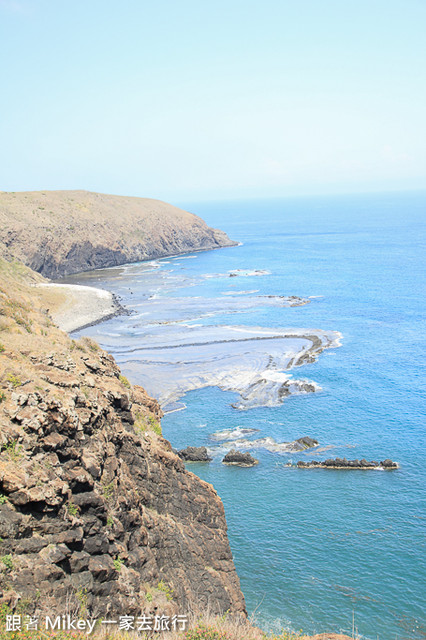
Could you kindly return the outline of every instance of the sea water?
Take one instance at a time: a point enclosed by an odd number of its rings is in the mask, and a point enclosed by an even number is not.
[[[116,357],[125,375],[165,398],[177,371],[185,383],[164,403],[169,411],[162,420],[163,433],[177,449],[190,445],[206,445],[214,456],[210,464],[187,464],[188,469],[214,485],[225,506],[231,548],[249,613],[264,630],[342,631],[351,634],[353,625],[364,638],[425,638],[424,599],[426,588],[425,555],[425,528],[424,388],[425,335],[422,312],[424,301],[426,193],[395,194],[189,204],[181,205],[204,218],[208,224],[223,229],[242,245],[84,274],[73,281],[104,287],[118,294],[131,312],[80,332],[94,337]],[[240,393],[208,385],[208,373],[229,365],[228,353],[261,376],[270,344],[275,368],[280,371],[279,342],[223,340],[223,332],[252,332],[252,337],[293,327],[341,333],[340,343],[324,350],[314,362],[289,371],[294,377],[315,383],[317,392],[291,395],[280,404],[238,410]],[[317,449],[297,454],[263,447],[250,449],[260,464],[249,469],[222,465],[223,452],[241,435],[247,440],[269,437],[279,444],[307,435],[320,441]],[[393,459],[401,465],[398,471],[301,470],[287,465],[292,461],[338,457],[374,460]],[[277,296],[299,296],[310,303],[286,307]]]

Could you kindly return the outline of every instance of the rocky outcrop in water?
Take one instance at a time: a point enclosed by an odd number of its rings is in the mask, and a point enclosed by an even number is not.
[[[209,462],[212,458],[208,456],[207,448],[202,446],[203,447],[198,447],[188,446],[188,447],[177,452],[178,456],[185,461],[190,462]]]
[[[296,440],[292,443],[293,447],[292,451],[300,451],[304,450],[318,446],[319,442],[316,440],[309,437],[303,437]]]
[[[298,461],[296,466],[299,468],[314,468],[337,469],[359,469],[363,470],[368,469],[376,469],[380,468],[385,469],[395,469],[399,468],[398,463],[391,461],[393,460],[388,459],[379,462],[375,461],[368,461],[364,459],[347,460],[346,458],[336,458],[334,459],[328,459],[324,461],[319,461],[313,460],[309,462]]]
[[[78,272],[199,250],[203,250],[235,245],[224,232],[208,227],[202,219],[195,215],[158,200],[117,196],[81,191],[46,191],[42,192],[0,192],[0,255],[9,259],[13,256],[48,278],[57,278]]]
[[[222,460],[223,464],[229,465],[233,465],[245,467],[251,467],[257,465],[259,461],[252,456],[247,452],[243,452],[233,449],[228,452]]]
[[[27,613],[42,609],[60,613],[83,604],[95,617],[116,614],[136,615],[160,604],[180,610],[209,608],[212,612],[246,612],[227,537],[224,508],[213,487],[185,470],[184,464],[161,434],[159,405],[141,387],[129,385],[111,356],[90,339],[73,340],[53,326],[47,314],[37,311],[32,289],[3,269],[0,293],[0,310],[3,329],[0,346],[0,601],[14,605],[25,602]],[[9,267],[20,275],[19,264]]]

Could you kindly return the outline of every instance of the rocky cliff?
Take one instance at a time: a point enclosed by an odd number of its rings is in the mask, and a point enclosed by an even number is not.
[[[150,199],[108,195],[83,191],[48,191],[44,192],[0,192],[0,255],[9,259],[15,257],[36,271],[49,278],[57,278],[82,271],[111,266],[197,250],[203,250],[235,245],[224,232],[208,227],[200,217],[163,202]]]
[[[134,614],[167,608],[182,613],[187,609],[208,608],[213,612],[246,612],[228,542],[223,505],[212,487],[189,472],[161,434],[159,405],[138,386],[132,386],[122,375],[113,358],[89,339],[73,340],[55,326],[43,306],[42,289],[30,286],[40,278],[21,265],[0,260],[0,601],[13,607],[25,601],[27,612],[44,609],[64,613],[72,607],[83,606],[96,616]]]

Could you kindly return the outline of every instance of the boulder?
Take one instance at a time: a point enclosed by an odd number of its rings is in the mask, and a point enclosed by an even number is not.
[[[309,437],[304,437],[297,439],[294,444],[296,445],[296,443],[300,445],[300,450],[302,450],[315,447],[319,444],[318,441]]]
[[[188,462],[209,462],[212,458],[208,456],[207,449],[205,446],[200,447],[196,447],[188,446],[188,447],[177,452],[180,458]]]
[[[389,459],[386,459],[380,463],[381,466],[386,469],[391,469],[398,468],[398,464]]]
[[[241,466],[245,467],[249,467],[257,465],[259,461],[252,456],[247,452],[243,452],[233,449],[226,454],[222,461],[224,464]]]

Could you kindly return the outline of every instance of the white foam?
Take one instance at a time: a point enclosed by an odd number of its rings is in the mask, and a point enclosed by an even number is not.
[[[195,255],[190,255],[192,256],[180,256],[180,258],[174,258],[175,260],[178,259],[184,260],[185,259],[196,259],[199,257]]]
[[[245,435],[249,435],[254,433],[258,433],[260,429],[238,427],[226,429],[211,434],[210,438],[214,440],[229,440],[236,439],[240,438]]]
[[[264,437],[251,440],[246,438],[239,438],[220,443],[217,447],[212,448],[212,452],[216,454],[232,448],[242,450],[251,450],[262,449],[272,453],[292,453],[305,450],[295,441],[289,442],[278,442],[273,438],[269,436]]]
[[[145,335],[141,334],[139,347],[130,349],[129,362],[137,361],[140,381],[143,386],[163,404],[181,397],[188,391],[211,386],[238,393],[239,397],[233,407],[243,410],[259,406],[275,406],[280,404],[286,396],[317,391],[321,388],[310,380],[293,378],[292,369],[301,357],[307,354],[314,359],[323,349],[334,346],[336,333],[314,330],[290,329],[220,325],[169,324],[145,326]]]
[[[259,290],[240,290],[242,291],[237,291],[221,292],[221,295],[229,296],[233,296],[254,294],[259,292]]]
[[[235,270],[231,270],[227,273],[231,276],[246,277],[260,276],[269,275],[272,273],[270,271],[262,269],[233,269]]]

